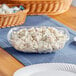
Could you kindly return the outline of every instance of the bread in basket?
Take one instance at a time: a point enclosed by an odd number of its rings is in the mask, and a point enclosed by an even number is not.
[[[0,14],[0,28],[10,27],[11,26],[15,26],[23,24],[26,18],[26,17],[28,10],[29,9],[24,9],[26,10],[22,10],[16,13],[8,14]],[[9,7],[18,6],[20,6],[20,4],[8,4]]]
[[[29,8],[29,12],[28,13],[29,15],[34,14],[42,14],[55,15],[60,14],[67,11],[69,8],[71,4],[72,0],[13,0],[9,1],[11,0],[6,0],[8,4],[9,3],[21,3],[25,4],[26,8]]]

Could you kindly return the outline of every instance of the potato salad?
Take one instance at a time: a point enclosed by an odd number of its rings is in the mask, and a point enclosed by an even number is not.
[[[43,53],[56,51],[63,48],[65,44],[69,39],[69,37],[65,31],[63,30],[58,29],[54,27],[50,27],[43,26],[39,27],[33,27],[26,29],[28,28],[23,28],[12,32],[10,40],[15,49],[16,49],[20,51],[27,52],[40,53],[44,52]]]

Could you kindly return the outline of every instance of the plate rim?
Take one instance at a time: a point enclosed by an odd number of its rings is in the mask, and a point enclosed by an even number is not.
[[[50,65],[61,65],[66,66],[64,65],[69,66],[75,66],[76,68],[76,65],[75,64],[65,63],[38,63],[40,64],[35,64],[27,66],[25,66],[19,69],[14,72],[13,76],[17,76],[15,74],[19,71],[23,69],[29,69],[31,67],[37,66]]]

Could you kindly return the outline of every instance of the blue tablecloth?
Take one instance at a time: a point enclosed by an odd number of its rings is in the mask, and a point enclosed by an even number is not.
[[[30,25],[36,26],[34,25],[39,26],[44,25],[49,26],[47,25],[52,26],[57,26],[66,28],[69,32],[70,33],[70,37],[71,39],[63,49],[54,53],[46,54],[41,54],[29,53],[25,53],[19,52],[12,47],[9,43],[7,39],[7,35],[8,31],[12,28],[8,28],[0,29],[0,46],[13,56],[18,60],[25,65],[29,65],[41,63],[52,63],[52,62],[56,63],[60,62],[58,63],[69,63],[76,64],[76,43],[75,42],[71,42],[72,39],[75,35],[76,37],[76,32],[72,30],[64,25],[51,18],[47,16],[42,16],[44,15],[40,16],[27,16],[26,22],[21,26],[32,26]]]

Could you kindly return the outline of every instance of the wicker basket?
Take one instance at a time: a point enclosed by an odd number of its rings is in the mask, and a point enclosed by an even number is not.
[[[10,27],[11,26],[15,26],[23,24],[26,18],[27,12],[30,10],[26,9],[25,10],[17,12],[18,13],[8,14],[0,14],[0,28]],[[21,6],[18,4],[8,4],[9,7],[17,6]]]
[[[69,8],[71,4],[72,0],[11,0],[10,4],[11,2],[16,3],[21,3],[25,4],[26,8],[29,8],[29,12],[28,13],[29,15],[34,14],[42,14],[55,15],[60,14],[67,11]],[[8,1],[9,3],[9,0]]]

